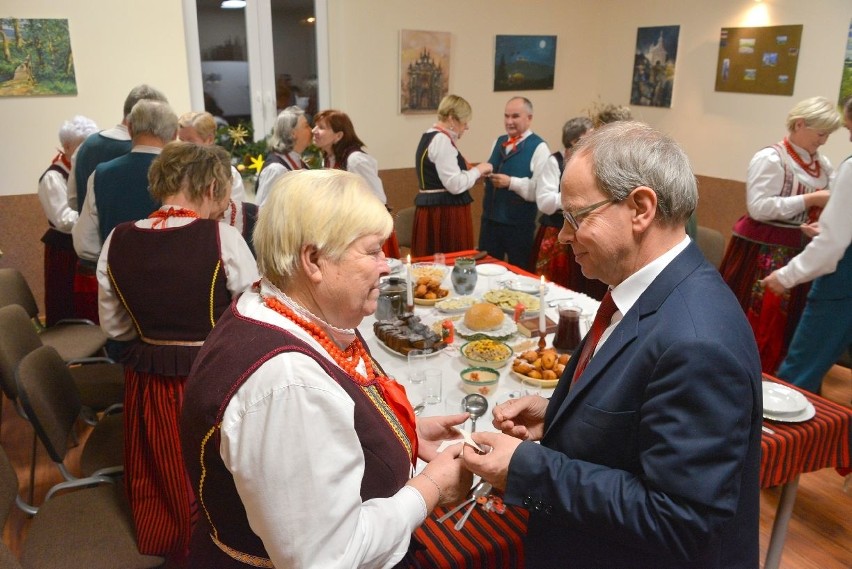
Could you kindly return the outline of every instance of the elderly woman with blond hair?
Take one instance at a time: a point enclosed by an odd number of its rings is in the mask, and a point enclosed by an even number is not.
[[[297,106],[289,106],[280,112],[268,140],[269,151],[266,156],[258,178],[256,197],[255,203],[260,207],[264,205],[276,181],[287,172],[307,168],[301,155],[310,144],[312,137],[311,129],[303,109]]]
[[[206,337],[231,300],[259,278],[255,261],[240,233],[216,221],[227,204],[230,187],[229,155],[217,146],[204,146],[183,142],[168,143],[150,166],[148,178],[153,199],[163,205],[146,219],[120,224],[107,236],[97,267],[100,325],[115,340],[130,342],[123,359],[126,384],[125,409],[125,480],[141,553],[169,556],[178,566],[185,560],[189,544],[191,519],[195,500],[184,469],[179,441],[178,424],[186,378]]]
[[[737,221],[720,269],[721,274],[739,300],[751,323],[757,337],[764,372],[773,374],[781,361],[804,308],[809,285],[801,284],[791,290],[788,298],[780,298],[772,293],[766,294],[759,282],[775,270],[784,266],[804,248],[807,241],[799,227],[816,221],[829,196],[829,183],[833,170],[829,160],[817,151],[842,124],[836,104],[823,97],[814,97],[798,102],[788,114],[786,123],[788,134],[783,140],[756,152],[749,165],[746,186],[747,213]]]
[[[287,174],[278,181],[259,217],[254,236],[262,279],[231,306],[208,339],[189,378],[181,426],[184,456],[203,511],[193,538],[190,560],[193,567],[284,567],[398,567],[408,552],[412,532],[435,506],[460,500],[470,487],[471,478],[459,465],[460,444],[437,453],[440,440],[459,437],[452,427],[465,421],[467,414],[416,419],[404,391],[373,358],[355,327],[376,310],[380,278],[390,270],[381,248],[392,229],[392,218],[358,175],[332,170],[311,170]],[[410,477],[418,457],[429,463],[419,475]]]

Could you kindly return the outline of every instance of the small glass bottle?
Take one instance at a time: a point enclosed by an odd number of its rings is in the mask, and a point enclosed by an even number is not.
[[[472,294],[475,288],[477,280],[477,276],[475,260],[469,257],[460,257],[455,260],[451,275],[451,279],[454,290],[458,295],[467,295]]]

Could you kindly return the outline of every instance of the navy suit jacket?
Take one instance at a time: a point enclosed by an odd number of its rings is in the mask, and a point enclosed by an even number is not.
[[[525,505],[531,511],[526,546],[527,567],[616,568],[758,568],[759,480],[762,413],[761,368],[753,334],[735,297],[693,242],[662,271],[622,319],[569,392],[576,361],[570,361],[548,405],[542,443],[523,442],[509,462],[506,502]]]

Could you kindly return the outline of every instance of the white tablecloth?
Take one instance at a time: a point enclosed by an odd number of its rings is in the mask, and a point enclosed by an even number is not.
[[[418,370],[432,368],[441,369],[443,387],[442,402],[427,406],[421,416],[441,415],[460,412],[461,400],[466,394],[461,387],[460,372],[468,366],[460,354],[459,348],[467,341],[457,335],[454,343],[434,356],[420,358],[410,366]],[[412,385],[409,380],[409,363],[406,357],[391,352],[373,334],[374,317],[367,317],[358,328],[366,340],[370,351],[386,372],[397,379],[406,389],[413,406],[423,401],[420,384]],[[590,326],[599,303],[589,296],[566,289],[549,282],[545,298],[546,315],[556,322],[558,318],[557,307],[549,307],[547,303],[560,299],[569,299],[583,310],[580,326],[581,334],[585,334]],[[477,430],[494,430],[491,424],[491,410],[496,404],[521,391],[523,387],[515,375],[511,373],[511,362],[499,370],[500,374],[497,390],[489,397],[489,410],[477,423]],[[479,276],[474,295],[480,297],[490,289],[500,288],[500,282],[513,277],[512,272],[497,276]],[[451,317],[431,307],[415,306],[415,313],[427,325]],[[517,334],[505,342],[516,349],[537,349],[538,337],[530,338]],[[452,291],[448,273],[442,286]],[[552,389],[541,389],[541,395],[548,398]],[[552,344],[553,334],[546,337],[548,347]]]

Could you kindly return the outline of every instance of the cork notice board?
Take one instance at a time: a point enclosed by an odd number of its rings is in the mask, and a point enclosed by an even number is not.
[[[788,25],[784,26],[742,28],[721,28],[715,91],[781,95],[792,96],[794,88],[803,25]]]

